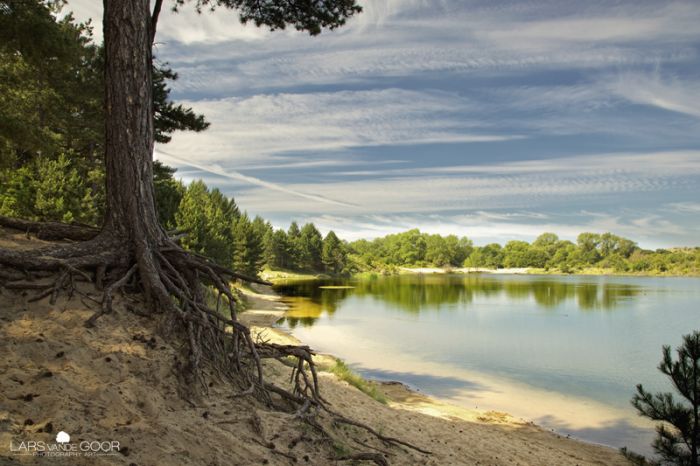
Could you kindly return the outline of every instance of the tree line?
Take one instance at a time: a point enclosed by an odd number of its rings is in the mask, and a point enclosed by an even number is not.
[[[337,275],[350,272],[348,267],[346,247],[332,230],[324,238],[313,223],[307,223],[300,228],[296,222],[292,222],[288,230],[274,229],[271,223],[258,216],[251,218],[245,211],[241,212],[234,199],[228,197],[216,188],[209,189],[201,179],[186,186],[173,178],[174,169],[156,163],[156,195],[161,223],[169,228],[184,233],[180,243],[186,248],[209,257],[218,263],[250,276],[255,276],[264,268],[280,269]]]
[[[555,233],[543,233],[531,243],[518,240],[509,241],[504,246],[494,243],[475,247],[470,239],[453,235],[444,236],[423,233],[416,229],[371,240],[361,240],[348,244],[351,257],[361,269],[390,270],[397,267],[497,268],[533,268],[568,273],[574,273],[593,268],[613,271],[619,273],[636,273],[700,274],[700,248],[687,248],[647,250],[640,248],[634,241],[609,233],[602,234],[586,232],[579,234],[575,242],[560,239]]]

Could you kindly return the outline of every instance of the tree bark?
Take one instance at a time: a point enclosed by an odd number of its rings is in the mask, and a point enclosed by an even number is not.
[[[165,233],[159,224],[156,211],[153,182],[152,159],[154,140],[151,73],[151,26],[149,0],[104,0],[105,84],[105,130],[106,213],[103,231],[125,240],[137,248],[152,248],[165,238]]]

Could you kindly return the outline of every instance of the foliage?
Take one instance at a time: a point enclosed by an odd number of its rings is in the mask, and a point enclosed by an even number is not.
[[[253,0],[196,0],[195,7],[199,10],[206,7],[213,8],[219,6],[240,10],[240,19],[243,24],[252,22],[257,26],[268,26],[271,30],[282,29],[289,25],[300,31],[306,31],[313,35],[319,34],[323,28],[334,29],[344,25],[347,18],[362,11],[361,7],[355,4],[355,0],[322,0],[299,2],[294,3],[293,6],[283,6],[276,2]],[[177,5],[183,5],[186,0],[175,0]]]
[[[39,220],[75,221],[95,225],[101,224],[105,199],[104,186],[103,139],[104,135],[103,86],[104,52],[102,47],[93,43],[89,24],[76,23],[70,14],[57,20],[63,2],[0,0],[0,181],[0,214]],[[168,82],[177,79],[177,74],[165,65],[153,69],[155,140],[165,144],[175,130],[203,131],[209,125],[202,116],[169,100]],[[174,170],[156,163],[154,167],[154,181],[160,221],[169,229],[174,225],[174,213],[185,188],[173,178]]]
[[[101,70],[97,68],[99,51],[91,42],[89,25],[75,23],[70,15],[58,20],[54,17],[61,5],[36,1],[13,1],[1,0],[0,5],[0,168],[8,168],[24,163],[37,156],[49,157],[59,153],[72,152],[73,156],[87,156],[97,149],[102,137],[102,105]]]
[[[398,266],[420,266],[424,265],[447,266],[460,266],[464,260],[472,252],[472,243],[466,238],[458,238],[452,235],[446,237],[421,233],[417,228],[401,233],[388,235],[371,241],[363,240],[356,241],[350,244],[349,248],[355,260],[365,269],[379,269],[383,270]]]
[[[154,175],[154,186],[156,197],[159,221],[166,229],[174,229],[176,226],[175,216],[185,191],[185,187],[182,182],[173,178],[176,170],[163,164],[158,161],[154,161],[153,169]]]
[[[252,222],[246,213],[242,213],[233,223],[234,250],[234,254],[232,266],[236,270],[251,276],[256,276],[265,263],[265,249],[264,239],[268,230],[273,227],[257,216]]]
[[[516,240],[510,241],[504,246],[494,243],[476,248],[467,237],[431,235],[413,229],[402,233],[392,234],[372,240],[357,240],[348,245],[349,259],[357,269],[371,271],[391,271],[398,267],[459,267],[496,269],[501,268],[532,268],[567,273],[582,272],[590,269],[620,273],[673,274],[679,275],[700,274],[700,248],[691,248],[650,251],[641,249],[631,240],[608,233],[601,234],[584,232],[579,235],[576,244],[566,240],[560,240],[555,233],[543,233],[532,243]]]
[[[670,378],[676,391],[682,397],[679,402],[672,393],[662,393],[652,394],[646,391],[641,384],[637,385],[637,393],[632,400],[633,405],[641,415],[662,423],[657,426],[657,437],[652,445],[664,462],[671,464],[697,466],[700,462],[700,332],[696,331],[683,337],[683,344],[676,349],[678,359],[673,361],[670,346],[664,346],[662,351],[663,357],[657,369]]]
[[[205,120],[204,116],[195,114],[191,108],[187,108],[180,104],[177,105],[169,100],[169,96],[170,90],[167,86],[167,81],[174,81],[178,79],[178,75],[170,68],[166,64],[160,67],[153,67],[153,82],[154,118],[154,137],[156,142],[161,143],[167,143],[171,141],[171,134],[176,131],[181,130],[200,132],[205,130],[209,127],[210,123]]]
[[[70,223],[96,224],[102,219],[104,202],[102,186],[102,172],[95,169],[83,174],[78,170],[76,159],[69,154],[61,154],[55,159],[44,157],[38,157],[17,169],[0,171],[0,215],[36,220],[37,219]]]
[[[181,241],[183,247],[209,257],[221,265],[230,266],[234,251],[233,235],[232,226],[237,216],[238,210],[234,203],[226,198],[217,190],[210,192],[204,182],[200,180],[192,183],[187,187],[175,217],[177,229],[188,233]]]
[[[347,254],[343,245],[334,232],[330,231],[323,240],[322,251],[322,261],[324,270],[333,275],[339,275],[345,270],[347,262]]]
[[[295,245],[299,258],[299,262],[300,268],[308,270],[322,270],[322,254],[323,240],[320,233],[312,223],[307,223],[302,228],[298,239]]]

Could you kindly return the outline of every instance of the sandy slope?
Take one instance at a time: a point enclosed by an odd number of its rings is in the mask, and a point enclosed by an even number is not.
[[[375,427],[386,435],[401,437],[435,453],[428,456],[379,444],[365,433],[349,427],[332,428],[326,420],[324,425],[334,433],[334,442],[325,441],[289,414],[273,412],[249,398],[232,398],[227,384],[213,380],[207,395],[187,401],[177,396],[177,381],[172,369],[178,355],[177,345],[162,338],[155,321],[126,311],[122,298],[117,300],[114,313],[100,319],[97,328],[88,330],[81,325],[92,314],[95,303],[83,297],[60,298],[55,306],[45,300],[29,304],[32,294],[20,295],[0,289],[0,464],[101,465],[149,465],[348,464],[331,459],[353,447],[361,451],[383,450],[391,464],[405,465],[496,464],[547,465],[626,464],[613,450],[564,439],[529,425],[517,424],[502,415],[476,413],[439,405],[394,385],[385,388],[395,400],[390,407],[382,405],[327,373],[321,376],[322,393],[335,409]],[[9,448],[31,440],[54,443],[57,431],[66,431],[77,446],[83,441],[119,441],[120,451],[112,456],[48,457],[18,456]],[[288,338],[274,330],[265,328],[283,309],[275,296],[251,295],[251,308],[245,318],[270,338]],[[282,385],[289,376],[288,368],[275,361],[266,363],[267,377]],[[40,243],[0,231],[0,246],[33,247]],[[98,295],[87,286],[82,291],[97,299]],[[416,411],[434,412],[444,418],[422,414]]]

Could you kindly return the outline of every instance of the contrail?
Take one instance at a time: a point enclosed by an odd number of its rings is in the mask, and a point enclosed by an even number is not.
[[[161,158],[171,159],[176,162],[183,164],[214,174],[235,180],[243,181],[255,185],[319,202],[334,205],[346,207],[358,207],[358,205],[335,200],[318,195],[301,192],[293,190],[281,185],[270,182],[234,171],[228,171],[217,165],[212,165],[206,166],[187,160],[182,159],[178,157],[160,150],[153,151]]]

